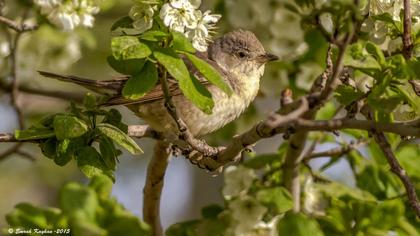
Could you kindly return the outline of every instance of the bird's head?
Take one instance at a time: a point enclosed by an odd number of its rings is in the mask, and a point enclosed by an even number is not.
[[[268,62],[273,61],[278,59],[278,57],[272,54],[266,52],[262,44],[252,32],[248,31],[238,30],[226,34],[215,40],[209,47],[208,54],[211,59],[217,62],[220,67],[229,72],[236,71],[247,74],[263,69],[263,66]]]

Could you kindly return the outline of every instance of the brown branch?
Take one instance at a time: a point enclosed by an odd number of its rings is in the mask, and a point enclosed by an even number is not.
[[[143,213],[144,221],[151,226],[154,236],[163,236],[163,231],[160,219],[160,200],[163,186],[164,182],[164,178],[166,170],[168,164],[168,160],[171,153],[170,144],[163,141],[157,141],[154,148],[154,153],[149,163],[147,170],[147,175],[145,185],[143,191],[144,195],[143,200]]]
[[[9,37],[10,45],[10,65],[11,63],[10,70],[10,76],[12,80],[10,95],[11,103],[12,106],[16,112],[17,117],[20,130],[24,128],[24,118],[21,110],[17,101],[19,93],[17,73],[17,52],[19,44],[19,40],[21,36],[24,31],[17,30],[19,26],[23,28],[24,24],[19,25],[16,23],[0,15],[0,21],[6,24],[10,27],[16,30],[16,34],[13,40]],[[0,160],[3,160],[12,154],[18,152],[23,144],[21,143],[17,143],[12,147],[1,154],[0,155]],[[23,17],[23,21],[26,17],[27,11],[25,11]]]
[[[18,143],[14,145],[13,146],[2,153],[0,155],[0,161],[2,161],[6,159],[10,156],[15,153],[20,149],[23,144],[24,143]]]
[[[61,91],[53,91],[30,87],[23,84],[19,86],[19,91],[24,93],[42,96],[60,99],[80,103],[83,101],[84,95],[80,93],[69,92]],[[10,92],[12,89],[12,85],[5,82],[5,79],[0,79],[0,89],[6,92]]]
[[[128,134],[130,137],[137,138],[147,138],[158,139],[162,139],[162,135],[151,128],[147,125],[130,125],[128,128]],[[8,133],[0,133],[0,143],[37,143],[41,141],[43,140],[41,139],[25,140],[20,140],[16,139],[14,134]]]
[[[15,37],[13,45],[11,43],[10,47],[11,53],[10,52],[11,70],[10,75],[12,79],[11,91],[10,95],[11,99],[11,104],[15,110],[17,114],[19,124],[19,128],[22,129],[24,128],[24,118],[21,110],[17,100],[19,95],[19,87],[17,75],[17,52],[20,38],[22,33],[18,32]]]
[[[383,132],[373,132],[373,135],[376,141],[382,150],[390,166],[391,170],[402,182],[406,190],[406,193],[409,200],[409,203],[418,218],[420,218],[420,205],[414,184],[412,182],[404,169],[402,168],[394,154],[390,145],[385,136]]]
[[[411,58],[412,54],[413,46],[411,34],[411,28],[412,24],[411,17],[411,0],[404,0],[404,16],[403,25],[404,29],[403,34],[403,54],[405,58],[407,60]]]
[[[2,23],[4,24],[15,31],[19,33],[27,32],[36,30],[39,27],[36,25],[31,26],[29,25],[16,23],[16,22],[10,19],[0,15],[0,23]]]
[[[312,159],[323,157],[330,157],[334,158],[336,157],[340,157],[349,153],[350,152],[367,143],[366,140],[362,139],[344,146],[335,148],[325,151],[313,153],[310,153],[304,157],[303,161],[306,162]]]
[[[238,154],[246,147],[257,142],[262,139],[273,137],[275,135],[282,134],[291,129],[297,131],[323,131],[332,132],[344,129],[352,129],[370,131],[377,131],[396,134],[402,136],[407,136],[420,137],[420,122],[416,121],[393,123],[376,122],[369,120],[344,119],[322,120],[308,120],[299,118],[279,127],[270,128],[268,120],[258,122],[254,127],[240,135],[233,137],[232,142],[223,149],[218,155],[216,160],[219,162],[226,163],[232,160],[228,160],[234,153]],[[128,135],[135,138],[146,138],[161,139],[162,135],[152,129],[147,125],[130,125],[128,128]],[[38,140],[28,140],[20,141],[15,139],[13,134],[0,134],[0,142],[27,142],[32,143],[40,141]]]

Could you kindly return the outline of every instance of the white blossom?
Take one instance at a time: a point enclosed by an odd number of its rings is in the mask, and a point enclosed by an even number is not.
[[[153,25],[153,18],[155,10],[156,7],[148,4],[144,4],[140,3],[133,6],[130,10],[129,15],[132,20],[133,18],[133,27],[139,32],[137,33],[142,33],[150,29]]]
[[[4,42],[0,42],[0,57],[5,57],[9,55],[10,53],[10,44],[6,41],[2,41]]]
[[[223,194],[225,198],[229,200],[242,194],[245,194],[251,186],[256,176],[253,170],[246,168],[242,166],[237,167],[235,166],[230,166],[225,169],[224,176],[224,181],[225,181],[223,189]]]
[[[170,2],[163,5],[160,11],[160,16],[166,26],[175,31],[183,33],[185,32],[185,28],[189,28],[192,29],[197,27],[199,12],[200,11],[196,9],[200,6],[199,5],[195,5],[188,0],[171,0]]]
[[[211,14],[209,10],[203,13],[198,9],[201,3],[201,0],[172,0],[163,5],[160,11],[160,16],[166,26],[168,26],[172,30],[182,33],[191,41],[195,49],[202,51],[206,51],[209,43],[211,40],[211,34],[215,28],[215,25],[221,17],[219,14]]]
[[[221,15],[215,14],[210,14],[210,11],[206,11],[204,14],[200,14],[199,20],[197,24],[196,28],[188,30],[185,35],[192,41],[194,48],[195,48],[199,51],[206,51],[207,49],[208,43],[211,39],[210,35],[211,31],[215,28],[215,25],[221,17]]]
[[[69,1],[57,0],[35,0],[35,4],[41,8],[41,13],[47,16],[48,20],[52,23],[66,31],[72,30],[80,25],[86,27],[92,27],[93,25],[94,19],[93,15],[99,13],[99,7],[96,5],[94,0],[73,0]]]
[[[367,11],[371,16],[380,15],[386,13],[390,14],[393,20],[397,22],[402,22],[401,16],[400,14],[403,9],[403,0],[372,0],[367,6]],[[388,25],[384,22],[378,21],[374,21],[369,17],[362,25],[362,31],[368,33],[370,39],[374,42],[378,44],[382,44],[387,43],[386,39],[389,32]],[[416,0],[411,0],[411,16],[417,20],[417,23],[413,23],[413,30],[416,31],[420,28],[420,1]]]
[[[235,199],[229,203],[229,209],[231,210],[232,220],[230,227],[230,231],[235,235],[248,236],[257,236],[261,235],[268,236],[266,235],[268,225],[263,222],[262,219],[267,210],[264,206],[251,196],[245,195],[246,196],[239,197]]]

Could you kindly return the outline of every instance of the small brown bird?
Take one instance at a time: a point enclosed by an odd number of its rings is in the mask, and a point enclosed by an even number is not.
[[[168,79],[169,86],[173,101],[181,118],[186,124],[193,135],[197,137],[210,133],[222,127],[235,119],[244,112],[257,95],[259,88],[260,79],[263,75],[266,63],[279,58],[266,52],[261,43],[252,32],[239,30],[228,33],[217,39],[210,45],[207,52],[195,54],[219,71],[227,84],[231,87],[233,93],[230,97],[224,92],[204,79],[191,63],[185,61],[189,69],[211,93],[214,101],[214,107],[211,114],[206,114],[194,105],[186,98],[182,94],[175,79]],[[39,72],[44,76],[78,84],[100,93],[105,90],[110,91],[112,96],[104,105],[125,105],[137,115],[143,119],[155,130],[166,133],[179,133],[176,124],[164,106],[164,97],[160,84],[156,85],[149,93],[137,100],[130,100],[122,97],[121,92],[128,78],[101,81],[85,79],[72,76],[64,76],[46,72]]]

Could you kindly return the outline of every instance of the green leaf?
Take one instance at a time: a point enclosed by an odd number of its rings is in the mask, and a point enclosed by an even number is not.
[[[285,188],[281,187],[273,187],[275,188],[263,189],[257,192],[257,200],[266,205],[270,210],[273,206],[277,209],[277,213],[282,213],[287,211],[293,208],[293,202],[292,198],[290,194]]]
[[[149,41],[155,42],[160,41],[164,38],[168,36],[168,34],[164,32],[160,31],[149,30],[151,31],[147,31],[142,34],[141,34],[140,38],[144,40]]]
[[[89,178],[91,178],[98,175],[106,175],[113,179],[113,177],[110,171],[105,164],[102,159],[100,154],[99,154],[95,148],[88,146],[81,148],[76,154],[77,156],[77,163],[80,170]]]
[[[214,204],[204,207],[201,211],[201,215],[202,213],[203,218],[217,218],[218,215],[224,210],[221,206]]]
[[[400,148],[396,151],[396,155],[402,166],[410,176],[414,176],[420,179],[420,171],[419,173],[418,168],[420,165],[420,145],[418,144],[410,144],[412,145],[407,145]]]
[[[301,213],[287,213],[279,222],[277,226],[278,228],[278,235],[281,236],[287,235],[300,236],[309,236],[307,235],[316,236],[322,236],[324,235],[319,226],[316,220],[310,218]]]
[[[113,108],[106,113],[105,118],[102,123],[108,123],[118,128],[124,132],[125,133],[129,132],[128,131],[128,126],[122,122],[122,116],[119,111]]]
[[[359,44],[354,44],[350,46],[349,46],[346,51],[344,57],[344,65],[347,66],[362,70],[362,71],[369,70],[379,70],[382,68],[381,67],[377,60],[372,56],[364,51],[363,45]]]
[[[230,96],[232,94],[232,90],[217,70],[203,60],[199,58],[194,55],[188,53],[184,53],[188,58],[200,72],[206,79]]]
[[[78,183],[69,183],[64,186],[60,193],[60,206],[64,213],[70,217],[75,216],[82,218],[82,220],[86,220],[92,222],[95,220],[95,215],[98,204],[97,198],[95,192],[91,189]]]
[[[143,59],[138,59],[118,60],[113,57],[115,56],[109,56],[107,59],[108,64],[116,71],[122,74],[127,75],[136,75],[140,73],[141,72],[146,61]]]
[[[134,100],[142,97],[153,88],[156,84],[158,80],[158,74],[156,66],[153,62],[147,61],[142,71],[138,74],[131,77],[124,86],[122,93],[124,97]]]
[[[323,69],[326,65],[326,59],[328,48],[328,43],[325,38],[323,34],[318,30],[313,29],[315,30],[310,30],[306,32],[304,37],[308,47],[307,54],[306,52],[300,60],[302,62],[309,62],[307,61],[313,62],[319,64]]]
[[[367,52],[374,56],[379,63],[380,65],[384,67],[386,64],[385,56],[384,55],[381,49],[375,44],[371,42],[367,42],[365,46]]]
[[[108,169],[113,170],[115,170],[116,163],[116,159],[120,154],[121,156],[121,151],[116,149],[111,139],[110,139],[106,137],[101,137],[99,142],[99,146],[100,150],[103,160],[108,168]]]
[[[331,102],[327,102],[323,107],[322,106],[316,114],[316,120],[329,120],[333,118],[335,116],[337,107],[335,106],[333,101],[329,101]]]
[[[195,53],[196,51],[189,39],[185,37],[182,33],[174,31],[172,31],[173,40],[172,42],[172,46],[175,50],[184,52]]]
[[[186,66],[182,60],[172,49],[166,48],[168,49],[161,49],[157,51],[154,51],[154,55],[161,65],[162,64],[170,74],[179,82],[179,86],[186,97],[195,105],[207,114],[211,114],[214,103],[209,92],[195,77],[191,76]]]
[[[96,97],[95,95],[91,93],[87,93],[85,97],[84,98],[83,103],[86,109],[91,110],[92,110],[96,109],[97,105]]]
[[[118,29],[119,28],[123,28],[121,29],[128,28],[133,28],[132,23],[133,25],[133,20],[129,16],[125,16],[125,17],[120,18],[112,24],[111,29],[111,31],[114,31]]]
[[[144,152],[140,148],[135,141],[122,131],[116,127],[112,125],[104,123],[97,125],[96,129],[100,131],[102,134],[111,139],[123,147],[131,153],[134,154],[140,154]]]
[[[121,37],[116,37],[112,39],[111,44],[112,53],[115,59],[120,60],[120,59],[124,60],[133,59],[140,59],[148,57],[152,53],[149,47],[145,44],[141,42],[140,41],[137,37],[133,36],[119,36]]]
[[[168,236],[198,236],[197,232],[196,232],[200,222],[197,220],[191,220],[193,221],[188,221],[175,224],[172,225],[166,230],[165,235]]]
[[[79,137],[86,133],[89,129],[87,124],[82,120],[76,117],[69,115],[57,115],[54,119],[54,128],[55,134],[58,140],[61,140],[74,138]]]
[[[113,220],[107,227],[107,231],[108,235],[131,235],[136,236],[134,235],[145,236],[151,236],[151,230],[149,226],[143,222],[139,220],[139,218],[133,215],[129,214],[124,214]]]
[[[388,23],[394,23],[394,21],[393,16],[389,13],[388,12],[381,14],[372,16],[372,19],[385,22]]]
[[[44,142],[40,143],[39,145],[43,154],[48,158],[53,159],[57,158],[56,157],[56,152],[57,142],[58,142],[55,137],[53,138],[50,138]],[[55,136],[55,134],[53,135]]]
[[[113,183],[107,176],[101,175],[96,175],[98,176],[94,176],[89,184],[89,188],[93,189],[100,198],[105,199],[109,198],[110,197],[113,185]]]
[[[395,176],[386,169],[381,168],[380,166],[372,165],[367,165],[361,172],[356,175],[357,187],[363,190],[368,191],[380,200],[383,200],[397,196],[398,196],[401,190],[401,186]]]
[[[23,130],[15,130],[15,138],[18,140],[24,141],[25,140],[32,140],[45,139],[50,138],[55,136],[55,132],[53,130],[45,128],[29,128],[31,129]]]
[[[90,236],[106,236],[108,235],[105,229],[103,229],[95,222],[87,221],[81,217],[73,217],[72,220],[71,227],[71,231],[72,235],[79,236],[89,235]]]
[[[272,154],[266,154],[258,155],[244,162],[243,165],[246,167],[254,169],[260,169],[272,164],[273,163],[281,160],[281,158],[279,154],[274,153]]]
[[[62,166],[66,165],[72,159],[74,155],[75,150],[69,139],[65,139],[61,141],[60,140],[57,146],[56,152],[56,156],[54,159],[54,161],[57,165]]]
[[[336,90],[335,92],[337,100],[346,107],[348,105],[360,98],[364,95],[364,93],[359,91],[351,86],[345,85],[339,85]]]
[[[22,227],[22,226],[26,229],[36,228],[40,228],[44,229],[49,228],[47,220],[43,212],[43,210],[36,207],[28,203],[21,203],[17,205],[16,205],[14,211],[6,215],[6,219],[11,226],[16,227]]]

